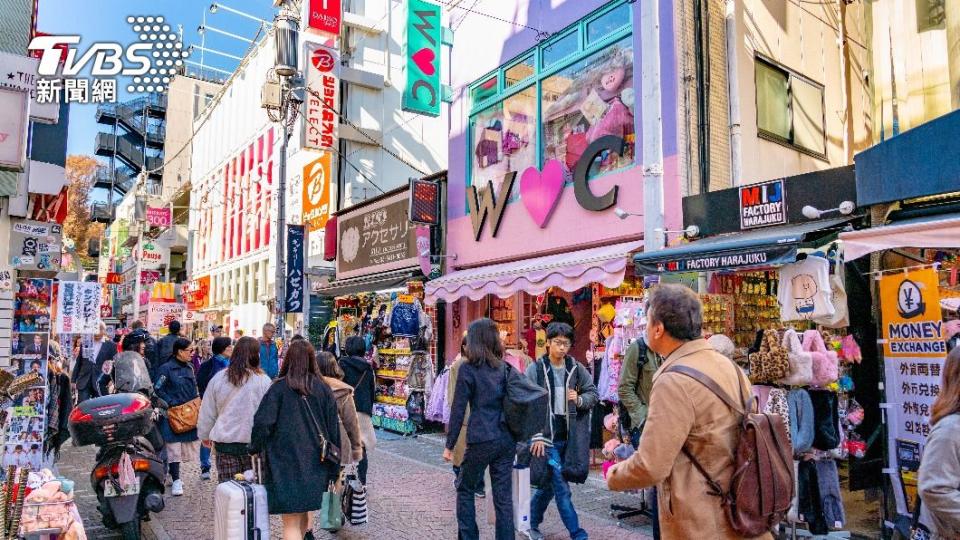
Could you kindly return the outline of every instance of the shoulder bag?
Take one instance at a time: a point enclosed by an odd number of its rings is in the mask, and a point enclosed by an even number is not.
[[[197,397],[189,401],[180,405],[170,407],[167,412],[168,423],[172,431],[176,434],[182,434],[188,432],[197,428],[200,408],[201,406],[201,399]]]
[[[316,431],[316,435],[319,445],[321,458],[321,462],[330,462],[338,466],[341,462],[341,455],[340,448],[328,440],[316,417],[313,412],[308,400],[307,396],[301,396],[303,406],[309,416],[309,420],[313,425]]]

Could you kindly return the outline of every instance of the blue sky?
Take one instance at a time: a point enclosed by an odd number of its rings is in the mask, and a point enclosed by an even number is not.
[[[221,9],[214,14],[208,12],[212,0],[39,0],[38,31],[54,34],[73,34],[81,36],[81,52],[93,42],[118,42],[126,45],[137,38],[126,20],[127,16],[151,16],[162,15],[173,31],[177,32],[177,25],[182,25],[184,46],[202,44],[196,28],[202,24],[204,15],[208,26],[251,38],[255,36],[259,23]],[[68,147],[68,153],[93,155],[95,135],[100,129],[95,119],[96,106],[71,104]],[[271,0],[226,0],[220,4],[270,21],[275,13]],[[203,46],[241,57],[248,45],[238,40],[207,30]],[[204,52],[204,64],[229,71],[236,67],[236,60]],[[131,98],[125,91],[126,84],[118,84],[119,100]],[[190,60],[200,61],[200,51],[195,51]],[[89,72],[79,75],[89,77]]]

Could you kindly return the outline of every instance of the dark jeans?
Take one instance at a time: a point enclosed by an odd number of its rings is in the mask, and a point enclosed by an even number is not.
[[[499,439],[467,446],[464,459],[457,481],[457,506],[458,540],[480,540],[479,532],[476,521],[476,492],[480,484],[485,469],[489,466],[492,488],[492,494],[496,517],[495,540],[513,540],[515,536],[513,520],[512,477],[512,468],[516,449],[514,441],[506,434]]]
[[[209,472],[211,468],[211,449],[206,446],[201,444],[199,455],[201,467],[201,472]]]
[[[577,514],[571,500],[571,492],[568,482],[563,478],[561,470],[566,448],[566,441],[555,441],[553,446],[547,449],[548,453],[550,482],[534,491],[531,501],[531,526],[532,530],[538,530],[551,499],[555,499],[561,519],[568,531],[572,540],[586,540],[589,536],[580,526]]]
[[[651,489],[652,495],[650,503],[651,512],[652,530],[654,540],[660,540],[660,533],[658,507],[657,488]],[[631,441],[635,449],[639,447],[639,441],[641,433],[639,429],[634,429],[630,431]]]

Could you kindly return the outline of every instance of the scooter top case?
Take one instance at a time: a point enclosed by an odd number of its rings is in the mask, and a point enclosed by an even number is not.
[[[116,442],[128,440],[148,434],[153,427],[153,408],[148,397],[138,393],[121,393],[89,399],[79,403],[70,414],[68,427],[75,446],[95,445],[100,446]]]

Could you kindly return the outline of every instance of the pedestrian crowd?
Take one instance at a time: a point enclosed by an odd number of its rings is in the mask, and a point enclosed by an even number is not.
[[[257,458],[265,463],[264,482],[270,513],[282,515],[284,540],[312,539],[313,513],[318,511],[324,527],[330,519],[327,494],[348,473],[365,486],[369,455],[377,442],[371,419],[376,383],[363,338],[352,336],[345,341],[340,359],[295,335],[283,348],[276,346],[274,325],[264,325],[262,338],[242,337],[232,341],[217,328],[211,340],[193,342],[181,336],[176,320],[158,342],[136,323],[123,340],[119,354],[102,326],[90,351],[73,342],[71,383],[79,401],[132,386],[122,379],[120,365],[140,365],[150,376],[151,390],[172,409],[195,403],[200,407],[193,430],[172,430],[169,417],[158,425],[174,495],[184,494],[180,464],[200,460],[202,479],[209,480],[213,456],[219,483],[252,469]],[[736,470],[777,475],[774,451],[754,459],[743,452],[769,435],[762,433],[744,436],[751,422],[763,423],[763,415],[751,414],[751,384],[741,369],[728,357],[727,342],[702,337],[703,308],[697,295],[684,286],[660,285],[647,297],[645,334],[627,349],[619,387],[622,442],[617,462],[605,472],[607,487],[616,491],[648,490],[653,509],[654,538],[769,538],[782,516],[778,509],[758,504],[759,494],[731,489]],[[479,540],[475,500],[487,493],[484,478],[488,473],[497,540],[515,539],[514,468],[529,465],[532,491],[528,537],[539,540],[545,512],[553,501],[571,540],[588,539],[572,500],[570,484],[584,483],[589,475],[591,414],[599,398],[593,378],[580,359],[572,357],[575,330],[567,323],[553,322],[546,327],[546,353],[520,373],[508,361],[497,323],[485,317],[470,323],[450,372],[446,398],[450,409],[443,458],[452,464],[455,475],[458,539]],[[932,409],[932,429],[919,474],[917,520],[930,525],[930,538],[960,538],[960,350],[950,352],[944,365],[942,390]]]

